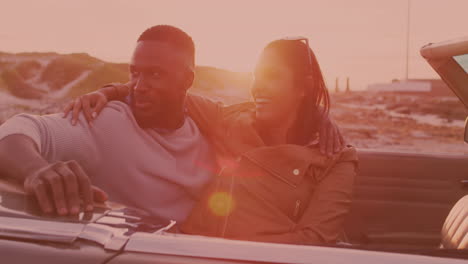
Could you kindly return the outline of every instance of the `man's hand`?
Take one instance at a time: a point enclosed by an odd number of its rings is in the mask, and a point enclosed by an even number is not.
[[[319,136],[319,144],[321,153],[328,156],[332,156],[333,154],[337,153],[342,150],[346,143],[337,125],[331,120],[329,116],[327,116],[322,119],[322,123],[320,127]]]
[[[72,112],[72,125],[76,125],[80,111],[82,110],[85,117],[88,123],[91,124],[92,120],[96,118],[104,107],[107,104],[108,100],[105,94],[99,91],[95,91],[81,96],[75,99],[68,103],[64,109],[64,118],[68,115],[71,110]]]
[[[55,212],[60,215],[74,215],[80,213],[80,201],[83,200],[83,207],[84,211],[93,211],[93,201],[104,202],[107,198],[107,194],[103,191],[91,185],[89,178],[81,167],[74,161],[67,162],[57,162],[49,165],[35,172],[27,177],[24,182],[24,187],[27,193],[35,196],[43,212],[47,213],[51,213]]]

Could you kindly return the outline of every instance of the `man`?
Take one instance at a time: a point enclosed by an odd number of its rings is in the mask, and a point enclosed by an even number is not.
[[[71,126],[69,121],[56,114],[47,116],[18,115],[5,122],[0,128],[0,174],[10,176],[22,181],[27,192],[36,197],[42,210],[48,213],[56,211],[59,215],[76,214],[80,209],[80,199],[83,200],[85,210],[92,210],[93,193],[90,182],[100,187],[115,201],[147,210],[154,215],[179,221],[184,219],[194,204],[200,191],[211,178],[216,165],[210,145],[190,117],[186,117],[184,104],[186,92],[193,82],[194,74],[194,46],[192,40],[185,32],[170,26],[155,26],[143,32],[139,38],[130,65],[131,81],[134,85],[133,99],[131,108],[121,102],[111,102],[90,127],[82,117],[76,127]],[[102,192],[94,191],[98,198],[104,198]],[[199,163],[207,165],[208,169],[200,169]]]
[[[25,190],[36,197],[42,210],[47,213],[55,212],[60,215],[75,214],[80,211],[80,199],[84,210],[92,210],[93,197],[103,201],[106,195],[90,183],[103,189],[114,201],[149,211],[153,215],[178,221],[184,220],[197,200],[202,189],[210,180],[218,168],[210,145],[189,114],[198,111],[209,111],[188,106],[188,116],[186,106],[186,94],[194,79],[194,45],[192,40],[185,32],[172,26],[160,25],[148,29],[140,35],[130,65],[131,102],[127,105],[121,102],[110,102],[91,126],[87,125],[85,117],[81,115],[76,126],[72,126],[70,121],[58,115],[41,116],[19,115],[12,118],[0,127],[0,174],[10,176],[24,183]]]

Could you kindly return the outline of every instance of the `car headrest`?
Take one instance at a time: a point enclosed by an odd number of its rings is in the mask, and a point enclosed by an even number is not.
[[[441,235],[441,247],[449,249],[468,249],[468,195],[466,195],[457,202],[452,209],[447,217],[445,222],[442,228]]]

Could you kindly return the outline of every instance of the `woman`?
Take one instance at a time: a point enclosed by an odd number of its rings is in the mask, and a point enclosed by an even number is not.
[[[217,109],[215,118],[211,112],[209,120],[202,111],[191,116],[200,128],[208,133],[214,140],[218,159],[222,168],[214,182],[207,187],[202,198],[185,223],[181,226],[181,230],[186,233],[246,240],[300,244],[319,244],[336,242],[346,215],[350,208],[352,190],[357,164],[356,150],[349,146],[330,157],[323,155],[317,147],[317,135],[323,115],[327,115],[330,105],[328,94],[319,65],[316,58],[305,39],[288,40],[284,39],[271,42],[264,48],[254,72],[255,79],[252,88],[253,102],[246,103]],[[188,97],[188,109],[196,109],[200,99],[196,97]],[[128,93],[124,86],[103,88],[118,91],[121,99]],[[106,102],[106,98],[102,98],[101,104]]]

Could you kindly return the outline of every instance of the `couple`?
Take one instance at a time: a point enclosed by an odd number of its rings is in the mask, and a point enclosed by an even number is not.
[[[84,115],[80,115],[76,123],[74,117],[63,119],[57,115],[44,116],[18,115],[6,121],[0,128],[0,174],[15,178],[23,183],[27,192],[35,196],[44,212],[63,215],[79,213],[81,202],[83,210],[92,210],[92,200],[105,200],[107,195],[115,201],[146,210],[154,215],[179,221],[182,232],[236,239],[301,244],[315,244],[332,243],[336,240],[350,206],[352,189],[357,161],[355,150],[351,147],[341,148],[342,142],[338,131],[327,117],[329,99],[317,61],[307,44],[298,40],[277,40],[265,46],[256,68],[252,92],[255,102],[223,107],[201,97],[186,94],[194,79],[194,43],[185,32],[170,26],[155,26],[140,34],[130,65],[130,82],[126,85],[110,85],[74,101],[67,110],[73,109],[73,117],[83,108]],[[323,155],[315,143],[317,138],[322,146],[327,142],[328,149],[338,147],[333,155]],[[324,141],[325,135],[332,139]]]

